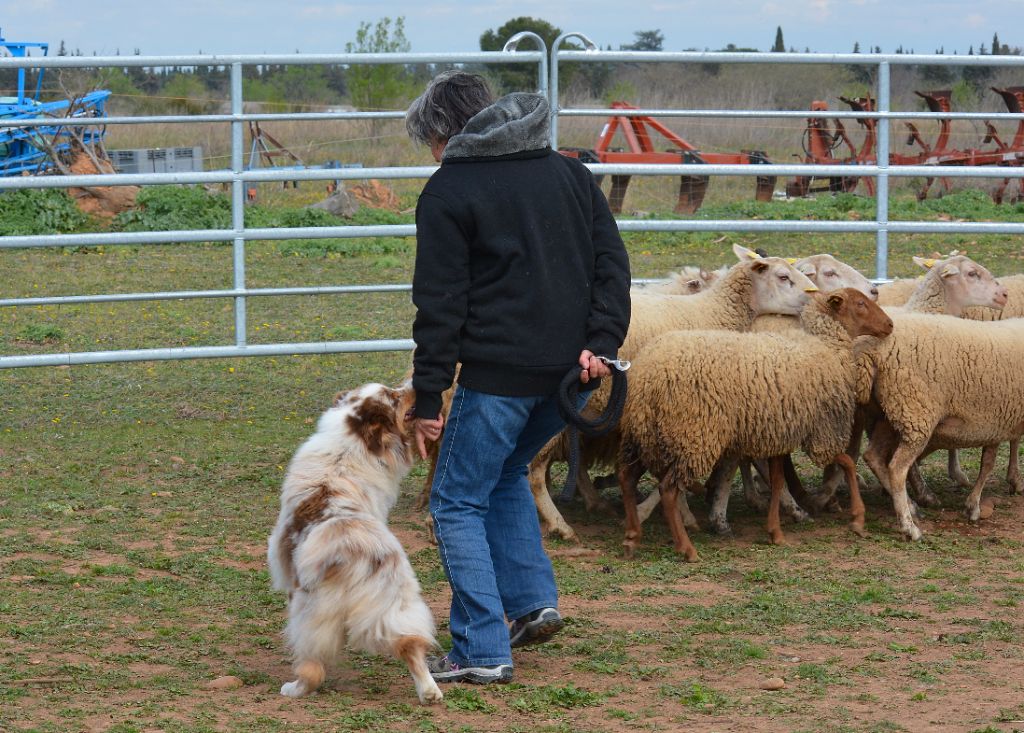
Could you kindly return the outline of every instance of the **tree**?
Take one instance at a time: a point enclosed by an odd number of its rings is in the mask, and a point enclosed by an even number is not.
[[[772,52],[786,52],[786,47],[783,38],[783,33],[780,25],[778,26],[776,32],[774,44],[771,49]]]
[[[415,93],[415,84],[405,65],[392,64],[359,64],[350,66],[347,71],[349,96],[354,106],[365,111],[404,109]],[[389,17],[380,18],[374,27],[368,22],[361,22],[357,31],[355,42],[347,42],[345,48],[346,53],[400,53],[409,51],[411,46],[404,33],[404,16],[397,17],[392,28],[392,21]],[[373,136],[379,131],[381,120],[374,120],[371,125]]]
[[[998,33],[994,33],[992,43],[992,48],[991,55],[1000,55],[1002,52],[1002,47],[998,37]]]
[[[664,36],[659,29],[643,31],[634,31],[634,43],[619,46],[620,50],[633,51],[650,51],[659,52],[663,50]]]
[[[479,41],[481,51],[501,51],[508,39],[520,32],[527,31],[535,33],[542,38],[549,52],[558,36],[562,33],[561,29],[541,19],[527,16],[521,16],[509,20],[497,29],[489,29],[482,34]],[[533,91],[537,89],[537,76],[535,66],[522,64],[496,64],[488,67],[492,77],[503,91],[528,90]],[[569,81],[577,65],[560,64],[559,73],[560,79],[563,84]],[[578,49],[579,46],[571,42],[563,42],[562,49]],[[533,45],[524,42],[523,48],[534,49]]]
[[[857,54],[861,53],[859,41],[855,41],[853,48],[852,53]]]

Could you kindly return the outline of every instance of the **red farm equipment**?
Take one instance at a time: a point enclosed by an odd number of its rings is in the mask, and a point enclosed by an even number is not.
[[[744,151],[740,153],[717,153],[701,151],[660,123],[647,116],[614,115],[608,120],[594,149],[576,148],[562,148],[559,152],[587,163],[652,164],[766,164],[770,162],[762,151]],[[708,187],[708,176],[681,176],[678,200],[675,211],[679,213],[694,213],[701,206]],[[608,199],[611,210],[620,214],[631,175],[613,175]],[[758,201],[770,201],[776,181],[775,176],[757,176],[755,196]],[[667,140],[670,147],[662,153],[655,150],[653,132]],[[629,149],[611,148],[612,140],[620,129]],[[612,109],[634,110],[638,107],[621,102],[613,102]]]
[[[994,147],[961,149],[950,147],[951,119],[939,119],[938,133],[932,144],[924,140],[915,123],[905,122],[908,133],[906,143],[920,148],[917,154],[889,154],[890,166],[912,165],[917,166],[1024,166],[1024,120],[1019,121],[1012,141],[1008,143],[1001,140],[993,124],[986,121],[986,134],[981,144]],[[804,163],[827,165],[873,165],[876,161],[877,120],[873,118],[858,118],[857,122],[864,130],[864,138],[858,148],[853,144],[840,119],[833,120],[831,128],[825,116],[808,117],[803,139]],[[787,196],[803,196],[815,191],[852,192],[860,182],[861,176],[828,177],[822,184],[816,176],[799,176],[786,183]],[[932,113],[951,112],[951,92],[947,90],[914,93],[923,99]],[[994,88],[1012,113],[1020,113],[1024,104],[1024,87]],[[874,103],[870,97],[851,98],[839,97],[855,111],[874,112]],[[918,199],[925,199],[935,178],[940,178],[943,189],[947,193],[952,189],[949,179],[937,175],[926,178],[925,184],[917,193]],[[1005,179],[993,193],[994,201],[1002,203],[1009,179]],[[811,107],[812,112],[828,112],[826,102],[814,101]],[[870,195],[874,193],[874,178],[862,177]],[[1013,200],[1024,198],[1024,183],[1018,179],[1018,190]],[[834,151],[845,146],[846,156],[840,156]]]

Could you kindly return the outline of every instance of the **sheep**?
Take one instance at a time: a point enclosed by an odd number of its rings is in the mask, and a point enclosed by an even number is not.
[[[878,304],[883,307],[890,306],[900,306],[905,304],[907,300],[917,287],[922,279],[920,276],[916,278],[898,278],[878,286]]]
[[[806,275],[823,292],[851,287],[876,300],[879,291],[872,282],[856,269],[828,254],[822,253],[795,260],[793,265]],[[715,470],[709,482],[713,489],[709,518],[712,528],[722,535],[730,532],[726,516],[730,483],[736,467],[723,466],[721,470]],[[781,502],[787,513],[798,521],[808,521],[810,517],[794,498],[794,494],[802,500],[805,494],[790,458],[784,464],[787,489],[783,491]],[[753,332],[778,332],[800,328],[798,318],[790,316],[766,315],[756,319],[752,327]],[[738,466],[741,470],[744,493],[748,503],[759,508],[766,508],[768,499],[763,497],[751,473],[749,461],[741,460]],[[766,467],[757,462],[758,471],[766,481],[768,476]],[[641,511],[642,522],[647,516]]]
[[[707,270],[701,267],[686,266],[675,272],[669,273],[664,281],[644,285],[640,287],[640,292],[656,292],[679,295],[695,294],[709,288],[727,272],[728,268],[724,267],[717,270]]]
[[[852,340],[861,335],[886,336],[892,329],[891,319],[865,295],[851,288],[815,295],[801,313],[802,332],[782,334],[740,334],[717,331],[678,331],[665,334],[647,345],[634,359],[635,374],[630,383],[631,397],[623,414],[618,470],[627,515],[626,554],[632,555],[642,534],[635,508],[635,487],[644,470],[650,470],[658,480],[665,515],[673,534],[675,549],[691,561],[698,555],[678,518],[676,504],[679,490],[700,489],[700,481],[721,458],[735,455],[772,459],[772,494],[767,527],[773,544],[785,542],[778,520],[782,457],[802,446],[810,458],[820,465],[841,459],[851,473],[853,529],[863,530],[863,506],[857,493],[852,461],[839,458],[849,439],[855,406],[858,372]],[[672,420],[665,420],[664,404],[673,404]]]
[[[906,313],[961,315],[968,309],[974,307],[997,311],[1006,304],[1007,290],[986,268],[966,256],[956,254],[944,260],[914,257],[914,263],[929,271],[917,281],[917,286],[904,305],[885,307],[888,313],[897,318]],[[831,501],[843,477],[833,469],[828,469],[820,491],[812,500],[813,508],[820,510]],[[922,480],[917,469],[911,468],[911,480],[918,502],[931,505],[938,503]],[[855,461],[859,453],[861,431],[865,420],[870,419],[870,415],[858,414],[858,425],[855,429],[847,452]]]
[[[977,323],[942,315],[907,314],[895,319],[895,331],[870,354],[871,366],[875,372],[873,396],[885,418],[873,429],[864,459],[891,495],[902,534],[915,541],[923,535],[913,519],[906,491],[906,477],[911,466],[919,456],[940,448],[984,447],[981,470],[965,506],[972,521],[980,515],[980,495],[999,443],[1019,438],[1024,431],[1024,373],[1017,367],[1024,358],[1024,319]]]
[[[766,313],[797,314],[808,298],[805,289],[814,289],[813,283],[784,259],[771,257],[763,258],[745,247],[734,245],[733,250],[740,260],[708,290],[685,297],[635,289],[631,291],[631,321],[624,344],[619,351],[620,358],[628,359],[649,341],[665,331],[696,328],[747,331],[756,317]],[[550,464],[555,460],[566,460],[564,438],[556,436],[538,454],[530,465],[529,481],[545,531],[556,533],[564,539],[575,541],[576,535],[552,502],[547,486]],[[581,441],[581,480],[589,462],[613,465],[618,445],[617,430],[602,442],[602,455],[596,455],[585,439]],[[607,398],[607,387],[602,387],[592,396],[586,409],[592,415],[604,408]],[[588,478],[579,483],[580,491],[593,502],[598,498]]]

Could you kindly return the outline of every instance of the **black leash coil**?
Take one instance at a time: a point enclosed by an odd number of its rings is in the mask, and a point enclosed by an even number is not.
[[[579,433],[592,437],[598,437],[609,433],[618,423],[622,415],[627,393],[627,381],[626,370],[629,366],[629,362],[611,362],[612,366],[611,373],[612,384],[610,397],[604,411],[594,420],[587,420],[576,407],[580,389],[580,369],[576,366],[568,372],[560,384],[558,395],[558,405],[559,413],[567,425],[569,449],[568,474],[559,502],[566,503],[574,499],[579,467]]]

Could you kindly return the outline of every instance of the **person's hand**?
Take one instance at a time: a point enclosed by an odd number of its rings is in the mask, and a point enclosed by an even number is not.
[[[580,381],[585,384],[593,379],[610,376],[611,372],[609,366],[595,356],[590,350],[585,349],[581,352],[579,363],[582,368],[580,375]]]
[[[414,427],[416,443],[419,454],[422,459],[426,460],[428,456],[427,449],[427,444],[435,442],[440,438],[445,420],[440,415],[434,419],[417,418],[411,413],[405,417],[414,421]]]

